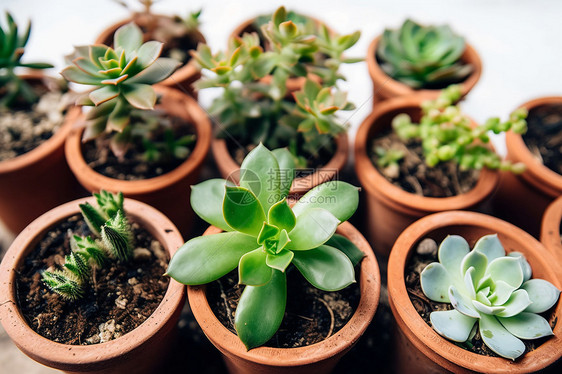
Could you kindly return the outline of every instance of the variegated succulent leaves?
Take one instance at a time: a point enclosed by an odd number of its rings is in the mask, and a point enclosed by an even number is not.
[[[84,219],[94,237],[73,235],[70,239],[71,253],[65,257],[65,262],[62,268],[51,271],[46,271],[42,273],[44,283],[53,291],[68,299],[78,299],[84,295],[84,287],[90,277],[93,267],[103,267],[109,259],[121,261],[126,261],[131,258],[133,249],[133,235],[123,208],[123,193],[113,194],[103,190],[98,194],[93,194],[99,206],[95,207],[87,202],[79,205]]]
[[[152,85],[170,76],[179,65],[179,61],[169,58],[159,57],[163,46],[161,42],[153,41],[143,42],[143,36],[139,27],[132,22],[121,27],[115,32],[113,48],[104,45],[76,46],[74,53],[66,57],[69,65],[61,73],[66,80],[77,83],[94,86],[94,89],[84,94],[77,101],[77,105],[96,106],[86,114],[87,124],[83,137],[85,141],[93,138],[105,131],[123,133],[131,121],[131,112],[136,109],[146,110],[153,109],[157,101],[157,97]]]
[[[453,310],[431,312],[430,319],[433,327],[438,333],[451,340],[461,343],[470,339],[475,333],[474,325],[478,321],[478,330],[483,341],[489,348],[500,356],[514,360],[525,352],[525,344],[519,339],[536,339],[553,334],[547,319],[537,314],[549,310],[558,300],[560,291],[548,281],[540,279],[531,279],[531,266],[520,252],[512,252],[507,255],[497,235],[487,235],[480,238],[471,251],[466,240],[459,236],[453,235],[447,237],[441,244],[438,251],[439,262],[430,263],[421,273],[421,284],[424,294],[433,301],[451,303]]]
[[[235,313],[235,327],[239,337],[248,349],[262,345],[272,337],[280,326],[284,315],[287,295],[286,270],[292,263],[312,285],[320,289],[330,291],[340,290],[355,282],[354,266],[362,259],[363,253],[350,241],[342,236],[334,234],[339,224],[347,220],[355,211],[358,205],[358,189],[344,182],[328,182],[314,188],[306,194],[291,208],[286,199],[293,181],[294,165],[291,155],[286,149],[268,150],[261,144],[247,155],[241,167],[240,185],[236,186],[224,180],[214,178],[192,187],[191,202],[194,211],[206,221],[226,232],[194,238],[183,245],[176,253],[170,262],[167,273],[179,282],[189,285],[205,284],[220,278],[238,267],[239,282],[245,286]]]
[[[409,115],[404,113],[397,115],[392,122],[393,129],[401,139],[406,140],[414,138],[421,140],[426,164],[431,167],[435,166],[440,162],[452,160],[460,166],[461,170],[486,168],[506,170],[516,173],[522,173],[526,167],[521,163],[514,164],[507,160],[502,160],[498,154],[485,144],[490,142],[489,131],[497,134],[511,130],[520,134],[526,132],[527,126],[526,120],[527,110],[520,108],[511,113],[507,121],[501,122],[499,118],[490,118],[482,125],[472,127],[470,118],[461,111],[458,101],[461,97],[460,85],[452,85],[442,91],[438,99],[425,101],[421,107],[423,114],[419,124],[413,123]]]

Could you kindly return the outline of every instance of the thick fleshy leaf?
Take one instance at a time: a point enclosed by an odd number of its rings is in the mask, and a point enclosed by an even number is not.
[[[478,292],[476,296],[476,300],[483,304],[487,306],[492,306],[492,304],[490,300],[488,299],[489,293],[489,288],[485,288],[484,290]]]
[[[271,268],[284,272],[288,266],[292,261],[294,257],[294,252],[284,249],[275,255],[268,254],[266,260],[266,264]]]
[[[475,245],[473,250],[481,253],[485,255],[488,259],[488,263],[492,261],[497,258],[505,256],[505,250],[498,237],[496,233],[492,235],[486,235],[480,238]]]
[[[277,251],[278,253],[285,248],[290,241],[291,241],[289,237],[288,232],[284,229],[282,229],[279,236],[278,243]]]
[[[430,320],[433,328],[441,335],[451,340],[458,342],[465,342],[468,338],[474,325],[477,320],[476,318],[469,317],[454,310],[450,310],[448,311],[438,311],[430,313]]]
[[[483,314],[492,315],[496,315],[504,311],[506,307],[500,306],[489,306],[476,300],[472,300],[472,303],[475,309],[479,312]]]
[[[523,282],[527,281],[531,278],[532,274],[532,270],[530,265],[522,253],[516,251],[508,253],[508,256],[511,257],[519,258],[521,267],[523,271]]]
[[[278,329],[282,321],[285,311],[287,290],[286,289],[286,278],[285,273],[276,270],[272,270],[273,273],[270,282],[262,286],[246,286],[242,294],[236,310],[235,319],[235,327],[239,337],[246,347],[249,350],[265,343],[273,336]]]
[[[325,291],[335,291],[340,290],[355,282],[355,275],[353,265],[347,256],[338,249],[325,245],[310,250],[294,252],[295,256],[292,261],[305,278],[314,286]]]
[[[511,317],[520,313],[523,311],[532,303],[526,291],[521,289],[518,289],[512,293],[510,297],[507,302],[502,305],[506,309],[497,315],[503,317]]]
[[[266,263],[267,254],[264,249],[261,247],[253,251],[247,253],[241,257],[238,269],[239,273],[239,283],[244,285],[259,286],[263,285],[269,282],[272,276],[272,270]]]
[[[454,286],[450,286],[448,291],[448,296],[451,303],[453,307],[461,313],[469,317],[478,318],[479,314],[474,307],[471,299],[464,295]]]
[[[437,302],[450,302],[448,294],[449,294],[449,287],[451,284],[449,274],[443,265],[437,262],[433,262],[424,268],[420,275],[420,280],[422,289],[425,295],[430,299]]]
[[[159,57],[163,47],[163,42],[154,41],[149,41],[141,45],[137,52],[138,63],[143,69],[152,65],[157,59]]]
[[[463,283],[463,277],[461,274],[461,264],[464,257],[470,252],[469,246],[465,239],[457,235],[448,235],[441,243],[439,247],[438,254],[439,262],[449,271],[452,281],[459,286]]]
[[[296,218],[292,210],[284,197],[284,199],[278,202],[271,206],[268,213],[268,223],[270,224],[286,230],[289,232],[293,229],[296,223]]]
[[[476,287],[484,275],[487,267],[488,263],[487,257],[483,254],[477,251],[473,251],[472,251],[464,257],[461,263],[461,270],[462,274],[466,274],[467,270],[472,267],[474,270],[471,276],[472,278],[474,287]]]
[[[133,83],[152,84],[157,83],[169,77],[177,68],[182,64],[173,59],[169,58],[159,58],[150,66],[131,78],[126,82]]]
[[[525,349],[525,345],[521,340],[514,336],[507,330],[502,325],[495,316],[482,315],[479,321],[479,328],[480,334],[485,344],[493,351],[500,356],[514,360],[524,353]]]
[[[345,237],[339,234],[335,234],[324,244],[338,249],[347,255],[355,267],[365,256],[365,255],[355,244]]]
[[[298,217],[309,210],[319,208],[325,209],[331,213],[341,222],[347,221],[355,212],[358,206],[359,198],[358,188],[350,184],[340,181],[330,181],[317,186],[312,189],[308,192],[294,205],[293,210],[294,214]]]
[[[290,152],[285,148],[282,148],[271,151],[277,160],[279,166],[280,176],[280,188],[281,198],[285,197],[289,194],[292,183],[294,178],[295,170],[295,164],[294,159]]]
[[[119,94],[119,90],[116,86],[106,85],[89,93],[89,97],[95,105],[99,105],[104,103],[118,96]]]
[[[267,148],[260,144],[249,153],[244,160],[241,166],[240,173],[240,186],[248,189],[257,197],[263,208],[264,212],[268,212],[271,206],[281,200],[280,189],[279,166],[275,157]]]
[[[535,339],[547,336],[553,335],[550,325],[546,319],[536,314],[523,312],[515,316],[507,318],[498,317],[498,319],[503,326],[512,334],[521,339]]]
[[[135,24],[131,22],[119,28],[115,33],[114,37],[114,41],[115,49],[120,48],[124,50],[128,53],[135,51],[140,48],[143,40],[142,33],[139,27]]]
[[[271,225],[265,222],[263,222],[263,224],[262,228],[259,233],[257,239],[258,244],[262,245],[267,239],[275,239],[279,236],[280,230],[277,226]]]
[[[211,179],[195,185],[191,186],[191,197],[190,195],[191,206],[197,215],[208,223],[217,227],[225,231],[232,231],[232,229],[225,221],[222,208],[225,195],[225,189],[226,181],[222,179]]]
[[[223,214],[226,223],[233,228],[238,231],[254,236],[258,235],[265,221],[265,217],[262,206],[253,193],[249,190],[243,187],[232,187],[226,186],[226,191],[223,203]]]
[[[474,283],[473,277],[476,272],[475,268],[472,266],[466,270],[464,277],[464,281],[465,289],[468,293],[468,294],[472,299],[476,298],[476,291]]]
[[[288,233],[291,241],[287,246],[288,249],[301,251],[315,248],[325,243],[335,232],[340,222],[333,214],[326,210],[317,208],[307,210],[297,217],[295,227]]]
[[[156,103],[157,97],[155,92],[152,86],[145,84],[127,84],[124,88],[123,94],[128,102],[133,106],[137,108],[146,110],[153,109]]]
[[[238,232],[229,232],[197,237],[190,240],[180,247],[170,261],[167,272],[167,274],[179,282],[188,285],[196,285],[208,283],[217,279],[223,276],[237,267],[241,258],[244,254],[257,248],[258,246],[255,238]]]
[[[493,293],[489,296],[489,300],[495,305],[502,305],[507,302],[507,301],[511,296],[513,292],[517,289],[510,285],[505,282],[500,280],[494,283],[494,289]]]
[[[69,81],[81,84],[92,85],[100,85],[100,78],[88,74],[75,66],[69,66],[62,70],[60,74],[68,81]]]
[[[532,302],[525,310],[526,312],[541,313],[546,311],[555,305],[560,295],[560,291],[548,281],[541,279],[532,279],[525,282],[520,288],[527,292],[529,297]]]
[[[486,273],[490,275],[494,282],[501,280],[512,286],[512,287],[519,288],[523,282],[524,277],[522,269],[520,263],[519,259],[514,257],[502,257],[494,260],[489,264]]]

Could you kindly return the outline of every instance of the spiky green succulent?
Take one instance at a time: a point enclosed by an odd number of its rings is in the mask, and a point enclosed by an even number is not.
[[[35,103],[39,97],[26,82],[15,74],[14,69],[20,67],[35,69],[44,69],[53,67],[51,64],[38,62],[34,63],[25,63],[21,61],[23,55],[25,51],[25,47],[29,39],[31,31],[31,22],[29,22],[23,34],[18,35],[18,26],[9,12],[6,12],[7,25],[4,29],[0,24],[0,107],[10,107],[21,102],[29,104]]]
[[[465,50],[465,43],[464,38],[454,33],[448,25],[438,26],[422,26],[411,20],[407,19],[402,25],[400,29],[385,29],[377,48],[376,55],[384,72],[393,78],[415,89],[424,88],[441,88],[450,84],[462,82],[473,70],[472,66],[462,61],[461,57]]]
[[[438,251],[439,262],[430,263],[421,273],[420,278],[422,290],[427,297],[433,301],[450,303],[454,309],[446,311],[437,311],[430,314],[431,324],[438,333],[451,340],[461,343],[465,342],[475,334],[474,328],[476,321],[483,342],[493,351],[503,357],[514,360],[525,352],[525,345],[521,340],[537,339],[553,334],[548,321],[536,313],[542,313],[550,309],[558,300],[560,291],[548,281],[540,279],[531,279],[532,272],[529,263],[520,252],[512,252],[507,255],[497,235],[487,235],[480,238],[471,251],[466,240],[459,236],[453,235],[447,237],[441,244]]]

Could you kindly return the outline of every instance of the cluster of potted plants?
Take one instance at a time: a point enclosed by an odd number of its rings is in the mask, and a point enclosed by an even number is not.
[[[152,0],[143,0],[145,10],[105,30],[91,46],[76,46],[61,74],[67,81],[88,86],[87,92],[74,93],[42,76],[16,76],[15,67],[46,68],[48,64],[20,62],[30,29],[21,34],[10,14],[7,28],[0,33],[4,47],[0,48],[0,113],[13,143],[13,125],[25,115],[51,123],[42,143],[0,162],[0,216],[18,235],[0,265],[0,320],[19,349],[38,362],[68,372],[155,372],[167,355],[187,296],[190,309],[207,338],[219,350],[230,373],[267,372],[330,372],[366,331],[379,305],[382,281],[377,261],[388,261],[388,298],[396,324],[394,368],[399,372],[532,372],[550,367],[562,357],[561,301],[562,275],[560,150],[562,123],[561,98],[539,99],[517,108],[503,121],[496,117],[477,125],[458,105],[479,79],[482,64],[475,50],[447,26],[424,26],[407,19],[399,30],[387,30],[370,44],[366,59],[374,87],[374,108],[358,130],[354,145],[355,171],[365,193],[365,236],[348,222],[360,204],[359,188],[335,179],[348,160],[348,137],[337,112],[354,109],[338,86],[341,64],[361,61],[344,55],[360,38],[360,32],[340,35],[319,20],[280,7],[274,13],[250,19],[233,31],[225,51],[214,54],[197,28],[200,11],[184,19],[151,13]],[[488,200],[514,223],[525,216],[528,232],[496,217],[466,210],[481,210]],[[197,181],[206,155],[211,149],[222,178]],[[197,89],[222,88],[207,113],[197,105]],[[508,157],[502,160],[490,144],[490,133],[507,133]],[[191,237],[193,212],[210,225],[202,236]],[[70,201],[82,193],[77,183],[94,196]],[[528,144],[526,151],[518,151],[509,143]],[[48,186],[54,196],[33,191]],[[541,242],[535,239],[542,218]],[[51,87],[59,90],[49,99]]]

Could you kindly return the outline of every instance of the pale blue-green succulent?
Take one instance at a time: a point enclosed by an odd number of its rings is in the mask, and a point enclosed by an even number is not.
[[[476,321],[483,342],[494,352],[503,357],[514,360],[525,352],[525,345],[521,340],[536,339],[554,334],[548,321],[538,314],[549,310],[558,300],[560,291],[548,281],[540,279],[531,279],[531,266],[520,252],[512,252],[507,255],[497,235],[487,235],[480,238],[471,251],[466,240],[459,236],[453,235],[447,237],[440,245],[438,255],[440,261],[429,264],[421,273],[421,284],[424,294],[433,301],[451,303],[453,310],[432,312],[430,318],[433,328],[441,335],[453,341],[461,343],[467,341],[473,331]]]

